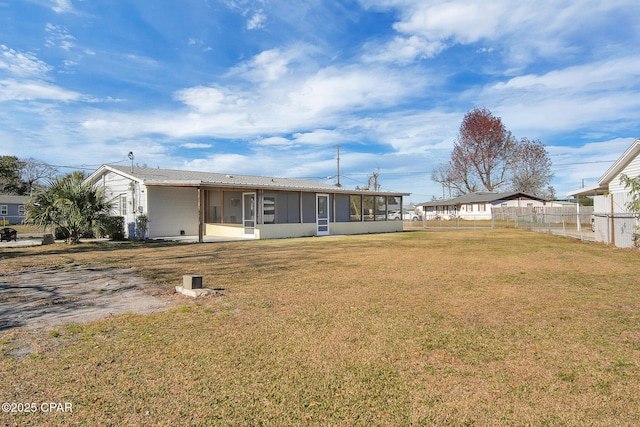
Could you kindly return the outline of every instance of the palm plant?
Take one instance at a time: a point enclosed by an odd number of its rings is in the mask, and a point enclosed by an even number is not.
[[[104,231],[107,217],[111,208],[111,204],[105,200],[103,189],[96,188],[89,182],[85,182],[85,174],[81,172],[74,172],[50,181],[49,185],[44,188],[29,199],[27,203],[27,213],[26,222],[32,224],[45,227],[52,226],[61,232],[66,238],[67,243],[71,244],[79,242],[81,236],[88,231],[100,236]]]

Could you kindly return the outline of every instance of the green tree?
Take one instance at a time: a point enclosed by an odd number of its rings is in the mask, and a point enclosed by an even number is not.
[[[25,184],[21,179],[21,171],[24,165],[17,157],[4,155],[0,157],[0,194],[22,195],[26,193],[27,189]]]
[[[64,234],[68,244],[78,243],[82,235],[87,232],[92,232],[98,235],[102,235],[107,224],[106,219],[111,209],[111,204],[105,200],[103,189],[97,189],[90,183],[85,181],[85,174],[81,172],[74,172],[51,180],[49,185],[39,191],[28,200],[26,222],[43,227],[52,226]]]
[[[632,197],[631,201],[627,205],[628,209],[633,212],[640,213],[640,176],[635,178],[631,178],[624,174],[620,177],[621,183],[625,185],[625,189],[628,189],[630,194]]]
[[[625,189],[628,189],[631,196],[631,200],[627,204],[627,208],[630,211],[635,213],[637,218],[640,217],[640,176],[633,178],[631,178],[625,174],[620,177],[621,183],[625,185]],[[635,231],[633,235],[634,247],[640,247],[640,226],[636,226]]]

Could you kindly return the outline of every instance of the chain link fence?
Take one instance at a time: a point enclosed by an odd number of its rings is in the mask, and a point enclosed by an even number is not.
[[[452,229],[480,229],[503,228],[521,228],[578,238],[582,240],[595,241],[593,207],[579,206],[579,214],[575,205],[564,207],[528,207],[524,208],[512,207],[496,207],[492,208],[490,219],[464,219],[457,217],[437,217],[425,218],[421,221],[405,222],[405,228]]]

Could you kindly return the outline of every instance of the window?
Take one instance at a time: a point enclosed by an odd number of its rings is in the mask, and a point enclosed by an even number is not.
[[[127,214],[127,197],[123,195],[123,196],[120,197],[120,203],[119,208],[121,217],[122,216],[126,216]]]
[[[8,205],[0,205],[0,215],[8,215]]]
[[[365,196],[363,197],[364,215],[364,220],[367,221],[373,221],[374,219],[374,197],[372,196]]]
[[[276,196],[265,196],[263,204],[263,224],[275,224],[276,200]]]
[[[207,190],[206,201],[207,199],[206,222],[209,223],[222,223],[222,191],[212,190]]]
[[[18,214],[21,216],[25,216],[26,214],[26,210],[24,205],[19,205],[18,210]]]
[[[378,221],[382,221],[386,220],[387,214],[387,203],[386,197],[382,196],[379,196],[375,197],[375,220]]]
[[[478,205],[478,207],[480,212],[486,212],[486,204],[484,203],[482,203]]]
[[[362,221],[362,195],[350,195],[350,221]]]
[[[225,191],[223,196],[224,202],[224,223],[231,224],[242,224],[242,214],[243,210],[242,201],[242,192],[232,191]]]

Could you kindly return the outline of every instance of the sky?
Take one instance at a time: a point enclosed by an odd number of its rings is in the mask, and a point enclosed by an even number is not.
[[[345,188],[365,187],[368,177],[376,171],[381,190],[413,193],[406,202],[421,203],[444,195],[441,186],[430,179],[433,168],[448,161],[464,115],[477,106],[489,109],[515,137],[543,141],[553,163],[553,185],[559,198],[576,189],[594,184],[640,134],[640,3],[636,0],[348,0],[336,1],[322,0],[0,0],[0,154],[35,159],[60,167],[61,173],[80,168],[91,172],[103,164],[129,165],[128,152],[134,152],[134,163],[141,166],[266,176],[300,178],[337,184],[339,147],[340,183]]]

